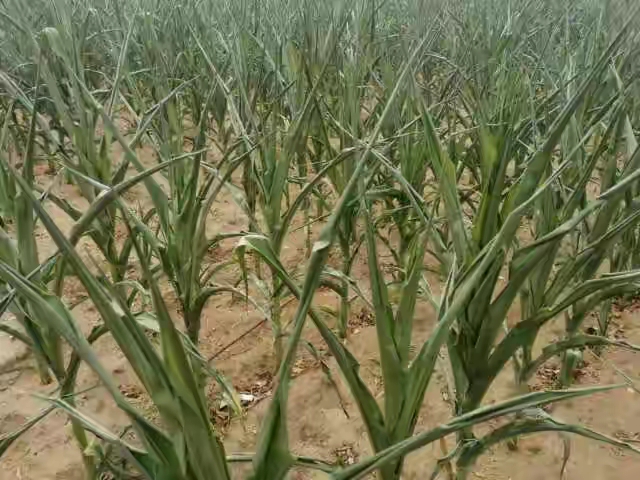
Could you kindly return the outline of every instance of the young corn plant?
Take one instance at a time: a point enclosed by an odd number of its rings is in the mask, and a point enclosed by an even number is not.
[[[298,211],[309,206],[309,197],[317,192],[317,185],[324,180],[330,168],[345,161],[349,154],[337,153],[324,164],[311,179],[301,177],[299,181],[302,185],[294,199],[290,201],[290,169],[295,166],[298,172],[306,175],[307,160],[310,155],[308,149],[312,119],[317,118],[316,92],[320,89],[333,52],[340,37],[340,25],[334,25],[325,35],[319,55],[318,73],[313,77],[307,64],[295,66],[291,61],[287,70],[282,62],[284,45],[277,44],[275,53],[269,52],[261,42],[255,40],[267,69],[263,80],[256,80],[257,86],[249,88],[252,80],[245,69],[246,61],[241,45],[231,51],[231,63],[236,79],[234,87],[238,92],[239,101],[235,101],[227,85],[219,84],[226,93],[228,106],[235,135],[242,141],[248,153],[248,160],[244,166],[243,179],[244,194],[238,195],[240,204],[247,214],[252,232],[265,238],[270,242],[273,254],[280,258],[286,237]],[[273,330],[276,369],[283,359],[285,330],[282,320],[281,303],[288,293],[277,271],[271,268],[269,284],[265,292],[269,298],[269,317]],[[221,82],[219,74],[203,49],[213,75]],[[288,90],[296,81],[298,92],[289,95]],[[259,269],[256,273],[256,283],[263,285]],[[247,274],[245,262],[242,258],[243,271]],[[297,76],[289,80],[284,80],[291,75]],[[303,62],[302,55],[297,56]]]
[[[43,73],[54,110],[53,114],[69,136],[70,141],[66,151],[59,151],[57,156],[64,167],[68,178],[73,178],[83,198],[90,204],[105,190],[119,183],[126,171],[121,165],[114,169],[111,151],[113,139],[110,129],[103,128],[99,112],[94,108],[85,92],[87,88],[86,67],[76,59],[81,58],[83,52],[74,46],[82,44],[84,39],[77,38],[74,30],[60,26],[56,29],[50,28],[42,32],[39,44],[42,57]],[[132,246],[128,241],[121,246],[117,244],[117,222],[115,206],[109,206],[94,222],[88,233],[106,260],[112,280],[116,283],[124,281]],[[78,208],[53,194],[48,197],[67,213],[73,220],[78,221],[83,214]],[[107,103],[107,116],[112,114],[118,94],[120,75],[118,70]],[[126,52],[128,37],[124,44],[123,53]],[[51,132],[44,132],[45,138]]]
[[[337,88],[337,94],[334,98],[335,106],[330,106],[330,114],[334,119],[334,124],[328,132],[326,127],[320,131],[324,149],[334,152],[329,136],[335,135],[339,140],[338,152],[354,151],[353,155],[328,171],[328,177],[336,194],[342,196],[353,174],[357,152],[360,147],[357,142],[366,130],[361,118],[367,92],[366,81],[370,69],[372,50],[365,34],[362,18],[362,10],[366,2],[354,7],[354,18],[347,27],[354,32],[345,38],[340,66],[342,71]],[[347,338],[350,311],[349,282],[351,271],[360,242],[356,224],[359,207],[358,202],[352,202],[340,220],[337,239],[340,255],[340,264],[341,284],[340,303],[337,319],[338,333],[341,338]]]
[[[6,228],[6,225],[11,222],[15,215],[14,199],[16,195],[15,185],[10,174],[6,169],[2,168],[0,171],[0,228]],[[13,102],[6,102],[2,111],[3,124],[0,140],[0,150],[5,150],[5,146],[8,138],[9,133],[8,129],[10,124],[13,107]]]
[[[158,62],[150,82],[157,111],[149,134],[160,162],[180,157],[188,157],[190,161],[175,163],[167,170],[167,193],[160,190],[154,195],[154,205],[159,222],[160,242],[156,242],[163,272],[169,280],[179,300],[186,330],[192,342],[197,345],[200,333],[202,311],[210,297],[225,291],[242,294],[231,286],[215,286],[212,280],[215,273],[229,264],[208,265],[207,256],[220,240],[239,235],[235,233],[219,233],[213,238],[208,237],[207,226],[212,206],[218,195],[235,170],[245,161],[247,155],[234,145],[226,150],[222,159],[216,166],[209,163],[207,153],[211,148],[207,135],[210,127],[209,115],[214,111],[214,99],[218,90],[215,86],[207,91],[201,101],[191,103],[192,109],[188,111],[186,99],[199,85],[191,86],[182,83],[177,86],[171,84],[169,79],[174,77],[174,72],[163,69],[167,62],[163,60]],[[149,42],[147,46],[147,54],[152,57],[166,55],[157,46],[156,42]],[[187,114],[191,116],[195,132],[192,138],[187,136],[185,121]],[[190,151],[185,152],[186,144],[193,143]],[[174,94],[175,90],[185,90]]]
[[[88,91],[84,83],[72,70],[59,41],[58,31],[46,31],[48,46],[54,50],[48,58],[51,62],[59,61],[61,66],[66,68],[74,88],[76,102],[65,103],[57,91],[59,78],[55,78],[48,69],[45,73],[50,91],[53,95],[57,108],[68,127],[73,127],[74,148],[80,163],[66,166],[74,171],[74,176],[78,179],[85,197],[92,203],[88,211],[83,213],[77,211],[58,198],[55,202],[72,212],[77,223],[71,234],[71,242],[76,243],[87,230],[107,259],[109,265],[116,268],[111,270],[112,293],[119,292],[119,300],[130,308],[141,288],[149,284],[149,276],[142,279],[131,295],[122,295],[124,286],[133,282],[123,281],[129,254],[134,246],[131,238],[126,239],[121,253],[115,250],[116,205],[126,210],[118,196],[139,182],[146,182],[152,192],[156,193],[160,190],[152,179],[151,175],[185,159],[186,155],[171,159],[153,168],[145,171],[132,150],[144,131],[144,126],[132,142],[125,142],[110,117],[118,89],[116,80],[107,108],[103,108]],[[125,161],[121,163],[115,174],[111,174],[110,139],[112,135],[120,141],[125,151]],[[103,122],[105,133],[100,140],[97,155],[94,149],[93,136],[98,118]],[[200,366],[199,370],[210,371],[198,355],[191,342],[185,342],[194,364]],[[129,161],[142,171],[138,176],[121,182]],[[89,123],[77,125],[73,123],[74,114],[70,113],[77,103],[84,105],[79,114]],[[67,378],[59,368],[56,377],[72,388],[73,378]],[[50,329],[50,325],[45,322],[38,322],[37,327]],[[2,170],[8,172],[9,165],[3,161]],[[81,443],[83,450],[87,447],[86,437]],[[65,396],[73,393],[68,388],[63,390]],[[33,109],[32,114],[35,121],[39,113]],[[145,224],[139,223],[137,227],[146,230]],[[61,291],[62,282],[58,282],[57,290]],[[3,235],[3,246],[9,245]],[[158,242],[154,238],[151,244],[156,246]],[[80,427],[78,435],[85,434]],[[88,474],[94,470],[87,466]],[[31,207],[27,212],[33,217]],[[207,206],[213,200],[207,198]],[[126,41],[122,51],[126,52]],[[136,320],[143,318],[135,314]],[[74,429],[78,426],[74,419]],[[156,195],[161,201],[163,196]],[[147,240],[154,237],[147,235]],[[163,250],[156,248],[161,254]],[[34,130],[32,126],[32,139]]]
[[[46,28],[29,38],[26,45],[35,53],[35,63],[42,74],[44,95],[40,103],[47,108],[36,110],[19,86],[14,84],[7,75],[4,82],[15,99],[36,119],[38,127],[37,134],[48,154],[48,160],[63,165],[66,178],[75,180],[82,197],[90,204],[104,192],[121,181],[126,170],[126,166],[114,169],[111,155],[112,135],[108,129],[104,129],[99,115],[84,92],[95,81],[90,81],[92,74],[91,66],[83,64],[83,59],[91,53],[85,47],[88,35],[86,25],[80,29],[73,29],[68,7],[58,9],[44,9],[44,13],[59,17],[59,23],[56,28]],[[116,209],[110,205],[93,223],[88,233],[107,261],[109,271],[114,282],[123,282],[132,246],[129,241],[119,246],[116,241]],[[111,89],[101,94],[106,96],[108,113],[112,113],[118,96],[121,68],[131,31],[125,34],[123,47]],[[48,191],[42,195],[54,203],[77,222],[84,213],[71,203]],[[29,20],[24,16],[15,20],[26,30]],[[60,294],[63,282],[58,280],[56,289]]]
[[[39,91],[37,86],[35,93],[34,112],[19,111],[19,115],[30,113],[26,127],[19,123],[8,127],[12,116],[15,121],[17,116],[15,111],[8,111],[0,135],[0,154],[2,185],[6,189],[3,194],[11,195],[10,206],[6,205],[6,221],[10,220],[15,230],[15,237],[10,236],[4,228],[0,225],[0,240],[3,244],[1,259],[25,275],[30,275],[33,282],[43,287],[51,280],[51,268],[40,272],[40,263],[36,241],[36,221],[29,200],[16,185],[14,178],[9,169],[9,156],[22,158],[21,176],[28,186],[33,189],[35,182],[34,168],[37,160],[36,145],[37,106]],[[24,330],[24,334],[15,330],[4,322],[1,329],[28,344],[34,354],[41,382],[46,385],[52,381],[52,375],[58,380],[62,380],[64,368],[61,343],[57,334],[47,326],[45,322],[35,317],[38,313],[20,301],[13,301],[8,290],[2,288],[3,297],[2,301],[3,309],[10,309]],[[9,136],[13,136],[14,141],[10,142]],[[10,108],[18,106],[14,102]]]

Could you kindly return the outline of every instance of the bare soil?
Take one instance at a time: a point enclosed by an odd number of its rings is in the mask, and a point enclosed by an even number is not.
[[[291,445],[296,454],[349,464],[370,454],[366,432],[356,409],[331,360],[327,359],[338,385],[337,391],[323,373],[318,362],[301,350],[291,390],[288,414]],[[226,421],[223,411],[213,411],[212,416],[220,426],[228,453],[253,452],[262,417],[268,406],[273,371],[272,338],[269,325],[264,323],[218,356],[215,365],[232,381],[237,390],[254,396],[243,417]],[[1,459],[0,480],[78,480],[83,478],[83,467],[65,415],[56,411],[19,439]],[[54,394],[53,387],[40,385],[33,360],[20,343],[0,334],[0,434],[10,433],[47,405],[43,397]],[[529,480],[560,478],[565,443],[558,434],[541,434],[521,439],[516,450],[503,445],[496,446],[481,458],[471,478]],[[553,409],[553,415],[563,421],[583,423],[605,434],[627,441],[640,441],[640,398],[632,389],[623,389],[557,405]],[[606,479],[635,480],[640,470],[640,456],[575,436],[571,440],[570,456],[564,479]],[[211,356],[262,320],[261,315],[252,308],[227,296],[213,297],[203,313],[201,349],[205,357]],[[364,379],[382,402],[382,381],[379,373],[375,329],[357,304],[353,310],[349,347],[359,361]],[[618,369],[635,379],[640,368],[640,356],[629,351],[607,350],[600,359],[587,352],[587,365],[576,380],[579,385],[618,383],[623,381]],[[124,416],[114,405],[92,372],[83,366],[79,378],[79,407],[92,415],[113,431],[118,432],[126,423]],[[94,345],[102,361],[120,383],[122,391],[132,402],[152,416],[154,412],[121,353],[109,337],[105,336]],[[417,428],[418,433],[450,419],[450,406],[445,400],[446,384],[439,373],[429,389]],[[223,195],[215,205],[211,218],[211,232],[236,231],[245,227],[245,220],[229,195]],[[407,480],[429,478],[438,458],[443,456],[442,445],[434,443],[408,457],[404,476]],[[615,321],[616,334],[632,343],[640,344],[640,313],[631,308],[622,312]],[[284,254],[287,266],[303,268],[305,256],[303,229],[288,236]],[[417,305],[415,343],[428,335],[434,324],[434,312],[428,305]],[[82,302],[73,311],[86,332],[100,321],[90,302]],[[510,370],[495,382],[488,403],[514,394]],[[80,208],[85,204],[73,185],[59,184],[55,190]],[[83,288],[73,279],[66,283],[65,300],[72,305],[84,296]],[[535,383],[541,386],[549,385],[557,374],[557,363],[551,362],[540,371]],[[315,304],[337,309],[339,300],[330,292],[318,292]],[[55,250],[45,231],[37,235],[42,259]],[[67,230],[72,224],[71,220],[54,206],[48,206],[52,214]],[[140,189],[126,195],[129,203],[144,202],[144,192]],[[325,478],[321,475],[295,471],[291,479]],[[355,269],[355,276],[366,281],[366,267],[362,259]],[[89,241],[83,241],[78,249],[83,254],[97,253]],[[215,253],[222,258],[231,254],[233,243],[228,243]],[[547,339],[559,336],[562,332],[559,326],[543,332]],[[309,326],[306,337],[322,348],[314,331]],[[177,313],[175,299],[167,286],[167,299]],[[285,319],[292,317],[295,305],[285,308]],[[38,178],[45,184],[51,182],[42,169]],[[237,467],[238,479],[243,467]],[[446,449],[454,448],[450,440]]]

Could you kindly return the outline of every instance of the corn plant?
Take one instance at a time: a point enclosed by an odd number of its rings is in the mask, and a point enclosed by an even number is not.
[[[316,93],[322,84],[324,75],[341,32],[341,24],[330,29],[323,40],[318,56],[317,76],[309,77],[311,68],[299,56],[302,66],[290,61],[287,68],[273,59],[281,58],[285,45],[278,44],[276,54],[267,51],[264,45],[254,38],[268,68],[267,77],[272,79],[270,83],[260,84],[260,89],[253,92],[254,97],[250,99],[247,85],[250,80],[240,66],[244,65],[241,47],[232,50],[231,55],[240,101],[236,104],[227,85],[220,84],[226,93],[234,132],[243,142],[245,150],[249,150],[249,160],[244,167],[243,174],[244,194],[239,196],[239,202],[249,218],[249,227],[254,233],[261,234],[271,242],[274,254],[279,258],[288,232],[298,210],[308,208],[310,195],[317,194],[316,186],[323,181],[331,167],[344,163],[348,158],[351,152],[335,152],[311,179],[307,179],[307,160],[310,154],[307,147],[312,119],[318,119]],[[270,315],[274,338],[276,366],[280,364],[283,353],[284,330],[281,318],[281,298],[288,293],[277,272],[272,269],[266,295],[269,299]],[[302,185],[295,199],[283,210],[283,202],[289,198],[289,170],[294,164],[302,175],[299,181]],[[288,95],[286,75],[298,75],[290,82],[298,82],[298,93]],[[256,106],[273,97],[277,98],[264,112]],[[210,66],[211,73],[220,81],[219,73],[201,46]],[[252,138],[260,131],[259,142]],[[262,215],[256,216],[256,205]],[[286,112],[291,116],[283,122]],[[260,285],[260,270],[256,277]],[[311,91],[303,95],[305,88]],[[308,223],[308,213],[304,216]]]

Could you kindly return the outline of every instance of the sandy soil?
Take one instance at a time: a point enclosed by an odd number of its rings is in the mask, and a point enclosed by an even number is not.
[[[295,453],[333,461],[351,462],[371,454],[365,430],[347,391],[335,373],[339,386],[337,391],[327,380],[316,361],[302,353],[295,369],[296,378],[292,384],[289,405],[290,440]],[[244,417],[225,424],[219,419],[228,453],[252,452],[261,420],[268,405],[273,365],[271,332],[268,324],[263,324],[217,357],[216,365],[233,383],[238,391],[251,393],[259,399],[250,405]],[[83,479],[83,474],[79,451],[72,438],[66,417],[58,411],[40,423],[13,445],[0,461],[0,480]],[[40,398],[53,393],[53,387],[39,385],[33,361],[20,343],[0,334],[0,434],[13,431],[47,404]],[[556,434],[543,434],[522,439],[517,450],[509,450],[505,444],[495,447],[481,459],[471,478],[528,480],[559,478],[563,455],[563,440]],[[640,441],[640,396],[625,388],[613,392],[558,405],[552,410],[555,416],[568,422],[580,422],[620,439]],[[640,457],[585,439],[572,437],[566,479],[635,479],[640,468]],[[214,297],[204,310],[201,349],[205,356],[211,356],[261,320],[260,314],[242,302],[234,302],[228,297]],[[348,345],[360,362],[364,379],[374,390],[380,401],[382,387],[378,366],[375,328],[363,321],[357,304],[352,311],[352,330]],[[102,389],[93,373],[83,366],[79,379],[78,391],[86,390],[79,398],[80,409],[89,412],[115,432],[127,422]],[[615,369],[621,369],[633,378],[640,367],[640,357],[630,352],[611,350],[603,358],[587,357],[588,365],[578,380],[578,384],[615,383],[623,381]],[[104,337],[94,345],[102,361],[120,383],[122,390],[135,404],[153,414],[124,358],[110,338]],[[417,430],[426,430],[449,418],[450,406],[443,400],[444,380],[438,373],[427,394]],[[211,232],[238,230],[246,225],[243,216],[227,194],[216,203],[211,219]],[[439,444],[419,450],[408,458],[404,479],[428,478],[442,452]],[[616,319],[616,334],[632,343],[640,344],[640,314],[628,309]],[[288,266],[304,265],[304,231],[298,230],[289,236],[284,255]],[[418,305],[415,342],[425,339],[434,324],[434,312],[426,305]],[[100,321],[90,302],[83,302],[74,309],[74,314],[86,331]],[[510,371],[497,380],[488,402],[513,394]],[[77,281],[70,280],[65,287],[65,299],[70,305],[82,297],[83,291]],[[56,189],[60,194],[80,207],[84,206],[74,186],[60,184]],[[318,292],[316,304],[337,308],[339,300],[330,292]],[[54,251],[45,231],[37,235],[42,258]],[[73,224],[63,212],[50,205],[50,211],[66,230]],[[555,374],[552,363],[535,381],[542,384]],[[361,259],[355,268],[355,276],[366,281],[366,267]],[[127,200],[144,202],[143,191],[139,189],[127,195]],[[292,479],[325,478],[304,472],[293,472]],[[224,245],[216,255],[228,256],[233,246],[232,242]],[[85,240],[78,250],[89,254],[94,247]],[[321,348],[315,333],[310,327],[305,334]],[[549,328],[543,335],[549,339],[562,333]],[[168,302],[177,309],[170,288],[166,288]],[[292,317],[294,305],[285,308],[285,318]],[[39,177],[44,184],[51,180],[42,173]]]

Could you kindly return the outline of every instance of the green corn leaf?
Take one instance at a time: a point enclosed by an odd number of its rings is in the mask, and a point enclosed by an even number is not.
[[[282,217],[280,230],[274,238],[274,242],[278,247],[278,251],[288,232],[295,215],[308,197],[313,193],[313,189],[324,179],[329,171],[344,162],[349,160],[355,152],[355,149],[349,149],[339,153],[335,158],[330,161],[321,169],[317,173],[308,183],[304,185],[290,206]]]
[[[516,251],[510,266],[510,276],[509,281],[495,300],[491,304],[486,319],[482,322],[482,326],[476,343],[472,365],[484,365],[498,333],[513,302],[531,273],[550,255],[555,252],[563,238],[568,234],[582,221],[582,217],[579,215],[562,225],[546,236],[523,249]]]
[[[493,431],[489,434],[466,445],[461,453],[457,463],[458,464],[459,478],[465,479],[480,455],[485,452],[495,444],[526,435],[543,432],[550,432],[569,433],[581,436],[638,454],[640,454],[640,449],[629,443],[605,435],[583,426],[565,423],[554,418],[539,408],[535,408],[526,412],[524,418],[517,419]]]
[[[181,334],[181,338],[184,344],[186,352],[188,353],[192,361],[205,371],[208,375],[214,378],[223,391],[223,396],[235,415],[241,415],[243,410],[238,394],[234,387],[222,373],[211,366],[208,361],[204,359],[187,335]],[[156,334],[161,334],[161,328],[157,318],[153,313],[148,312],[144,312],[135,316],[136,321],[147,330]]]
[[[46,318],[53,329],[71,345],[74,350],[96,373],[117,404],[133,421],[145,444],[154,454],[159,456],[159,461],[168,461],[165,467],[176,474],[177,464],[169,447],[170,441],[164,434],[140,415],[126,400],[119,390],[114,380],[100,362],[87,339],[83,335],[78,325],[60,299],[41,290],[4,264],[0,264],[0,278],[10,283],[31,306],[40,318]],[[177,478],[182,478],[178,474]]]
[[[209,420],[203,394],[199,387],[183,341],[170,315],[159,288],[152,275],[139,242],[133,236],[133,243],[150,289],[157,320],[159,325],[164,367],[168,379],[171,385],[170,393],[174,396],[172,408],[176,416],[174,420],[180,425],[179,435],[183,438],[185,451],[179,453],[189,459],[189,466],[194,472],[197,478],[203,480],[213,473],[218,478],[224,479],[230,477],[222,444],[213,431]]]
[[[491,419],[522,411],[527,408],[538,407],[549,404],[624,387],[625,385],[612,385],[559,391],[538,392],[518,397],[481,408],[455,418],[443,425],[400,442],[371,457],[332,475],[333,480],[355,480],[364,477],[382,466],[405,456],[413,451],[431,443],[450,434],[487,421]]]
[[[170,375],[174,373],[165,367],[139,325],[132,316],[115,298],[110,296],[91,274],[72,246],[29,190],[21,177],[14,175],[21,188],[31,199],[32,205],[58,247],[66,256],[69,262],[82,282],[116,341],[126,356],[134,370],[145,386],[169,425],[173,426],[179,411],[172,393]],[[92,349],[67,311],[58,298],[37,290],[0,263],[0,272],[39,312],[45,318],[58,320],[52,325],[91,367],[99,376],[120,408],[128,414],[147,449],[175,478],[182,478],[186,467],[179,436],[172,440],[145,419],[126,401],[109,375],[103,368]],[[201,449],[211,445],[212,438],[199,439]],[[189,408],[181,412],[190,412]],[[220,471],[225,472],[224,465]],[[192,453],[199,451],[195,448]]]
[[[376,244],[376,237],[373,230],[373,221],[368,215],[365,219],[365,229],[367,244],[367,252],[372,300],[374,307],[375,321],[385,393],[385,422],[389,425],[394,425],[402,408],[405,375],[396,342],[396,327],[385,281],[379,267]],[[364,204],[363,211],[371,211]]]
[[[553,357],[557,356],[570,349],[589,347],[610,346],[637,352],[640,351],[640,347],[621,340],[612,340],[602,336],[592,335],[575,335],[570,338],[556,342],[543,348],[541,354],[529,365],[520,373],[520,381],[524,382],[533,376],[544,363]]]
[[[430,160],[439,183],[445,210],[451,231],[451,236],[457,256],[461,261],[473,253],[463,219],[463,214],[458,195],[455,167],[440,144],[433,120],[424,105],[422,109],[423,122]]]
[[[125,442],[122,437],[111,432],[97,421],[83,413],[68,403],[60,399],[52,398],[47,400],[55,407],[63,411],[80,423],[83,427],[101,440],[108,443],[117,449],[146,479],[151,480],[161,479],[166,480],[170,479],[169,473],[163,470],[161,466],[154,462],[147,453]]]
[[[18,268],[18,252],[16,244],[14,240],[0,227],[0,261],[1,261],[14,268]]]
[[[630,282],[637,282],[638,271],[627,274],[617,274],[607,278],[597,279],[582,283],[570,291],[554,305],[538,312],[534,317],[523,320],[510,330],[505,337],[496,345],[484,367],[482,376],[478,376],[468,396],[470,402],[477,402],[482,398],[492,382],[519,348],[531,344],[540,328],[548,321],[564,311],[570,306],[582,301],[581,309],[575,311],[574,315],[584,315],[605,300],[630,289]],[[636,289],[636,283],[632,283],[632,290]]]
[[[501,194],[504,187],[508,163],[511,159],[499,147],[498,139],[485,127],[481,127],[479,132],[481,148],[481,164],[484,183],[478,214],[474,223],[473,236],[475,243],[481,247],[485,246],[496,232],[499,224]]]
[[[75,245],[99,215],[102,213],[115,202],[119,200],[119,197],[152,175],[165,169],[176,163],[187,159],[191,155],[184,155],[162,162],[155,166],[145,170],[138,174],[111,187],[105,187],[102,194],[100,194],[78,220],[73,227],[69,237],[71,244]]]

